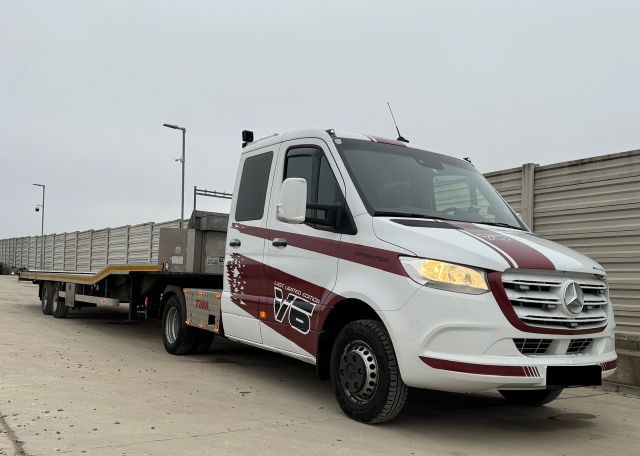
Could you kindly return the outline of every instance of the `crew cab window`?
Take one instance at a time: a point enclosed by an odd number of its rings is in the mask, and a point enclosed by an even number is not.
[[[332,205],[337,203],[341,200],[341,195],[337,181],[331,169],[328,161],[326,157],[320,149],[308,147],[303,147],[291,149],[287,152],[284,175],[284,179],[293,177],[298,178],[304,178],[307,182],[307,204],[321,204]],[[320,209],[308,209],[306,215],[309,218],[326,218],[325,210]],[[318,226],[310,225],[318,228]]]
[[[259,220],[263,218],[267,190],[273,154],[272,152],[268,152],[245,159],[241,176],[235,213],[235,221],[241,221]]]

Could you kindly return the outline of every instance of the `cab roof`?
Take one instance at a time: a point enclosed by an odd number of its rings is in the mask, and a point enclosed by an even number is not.
[[[242,152],[243,153],[281,143],[281,142],[291,140],[309,138],[318,138],[330,142],[333,138],[356,139],[374,142],[378,142],[383,143],[406,147],[406,143],[393,139],[376,136],[368,135],[361,133],[329,129],[328,130],[314,129],[305,129],[303,130],[298,130],[281,134],[276,133],[266,137],[257,139],[246,145]]]

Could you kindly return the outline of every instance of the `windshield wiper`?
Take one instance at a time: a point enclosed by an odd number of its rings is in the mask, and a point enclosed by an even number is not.
[[[472,222],[474,223],[490,225],[495,226],[510,228],[519,230],[523,231],[527,231],[527,230],[521,227],[514,226],[506,223],[500,222],[494,222],[482,221],[480,222]]]
[[[374,211],[373,216],[403,217],[410,218],[418,218],[438,220],[449,221],[460,221],[460,220],[433,215],[430,215],[415,213],[396,212],[390,211]]]
[[[433,218],[431,217],[423,214],[388,211],[374,211],[373,216],[380,216],[397,217],[420,218]]]

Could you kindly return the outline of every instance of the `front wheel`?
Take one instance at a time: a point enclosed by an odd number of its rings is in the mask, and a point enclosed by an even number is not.
[[[539,406],[547,404],[558,398],[558,396],[562,393],[563,389],[561,388],[544,388],[546,389],[530,390],[499,390],[499,393],[510,402],[522,405],[533,406]]]
[[[340,331],[333,346],[331,358],[331,383],[338,403],[345,414],[358,421],[373,424],[390,421],[400,413],[407,398],[408,387],[402,380],[393,346],[387,331],[381,322],[373,320],[359,320],[348,324]]]

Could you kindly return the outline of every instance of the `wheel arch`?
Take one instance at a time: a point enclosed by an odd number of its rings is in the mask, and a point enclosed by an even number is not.
[[[158,313],[158,319],[162,320],[166,304],[170,297],[175,296],[178,300],[181,307],[182,315],[186,315],[186,304],[182,288],[175,285],[167,285],[161,295],[160,303]]]
[[[384,325],[384,323],[375,309],[365,302],[359,299],[351,298],[346,298],[333,305],[323,324],[320,336],[318,342],[318,346],[316,358],[316,373],[319,379],[324,380],[329,380],[330,363],[333,344],[340,330],[347,324],[354,321],[364,319],[369,319],[379,321]]]

